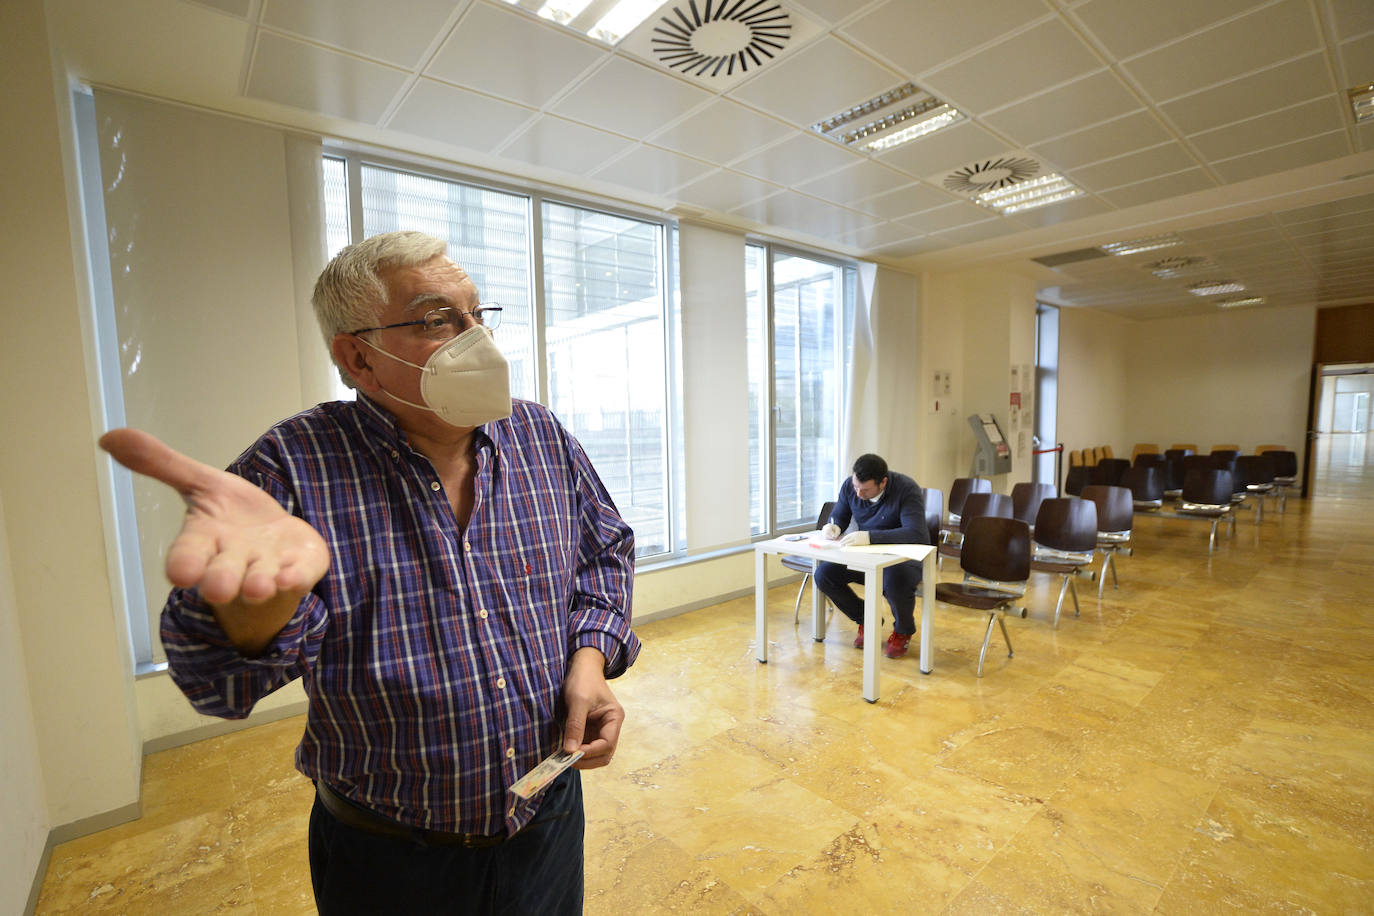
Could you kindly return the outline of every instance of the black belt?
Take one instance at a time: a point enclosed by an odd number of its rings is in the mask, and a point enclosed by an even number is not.
[[[473,835],[452,833],[411,826],[391,819],[372,811],[342,797],[322,781],[316,781],[317,798],[326,810],[338,821],[346,826],[362,831],[395,839],[435,846],[459,846],[467,848],[486,848],[498,845],[506,839],[506,835]]]

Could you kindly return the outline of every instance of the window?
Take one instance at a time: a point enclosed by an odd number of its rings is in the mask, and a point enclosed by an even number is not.
[[[372,162],[359,162],[357,188],[348,186],[347,160],[328,155],[325,160],[326,229],[332,254],[347,241],[349,204],[360,212],[362,237],[403,229],[419,230],[448,241],[448,255],[470,274],[483,300],[504,308],[496,340],[510,364],[513,396],[545,402],[581,443],[624,518],[635,529],[637,557],[667,555],[675,549],[681,520],[675,516],[670,455],[674,452],[676,404],[668,294],[672,260],[664,223],[580,207],[516,191],[492,188]],[[344,235],[336,248],[336,226]]]
[[[746,257],[746,288],[749,377],[751,481],[755,495],[751,518],[754,535],[812,525],[822,503],[835,497],[841,476],[839,451],[847,382],[846,361],[852,349],[853,269],[809,256],[773,250],[770,246],[750,245]]]

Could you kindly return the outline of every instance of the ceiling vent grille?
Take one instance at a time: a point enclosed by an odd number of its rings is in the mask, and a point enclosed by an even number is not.
[[[972,163],[951,172],[943,178],[941,183],[948,191],[970,196],[1003,188],[1032,179],[1041,172],[1041,167],[1039,162],[1027,156],[1011,155]]]
[[[1093,247],[1068,251],[1056,254],[1032,258],[1033,261],[1049,268],[1057,268],[1065,265],[1107,257],[1105,253],[1098,248]]]
[[[696,77],[731,76],[761,67],[784,51],[792,38],[794,25],[791,15],[780,4],[753,4],[720,2],[713,11],[711,0],[706,0],[701,11],[694,0],[685,5],[675,5],[655,22],[651,42],[655,57],[665,66]]]

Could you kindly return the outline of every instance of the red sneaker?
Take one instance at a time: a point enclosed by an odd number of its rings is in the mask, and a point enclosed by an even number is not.
[[[887,658],[899,658],[903,656],[907,653],[909,643],[911,639],[911,635],[906,635],[898,633],[894,630],[887,640],[884,646],[884,653]]]
[[[853,643],[854,648],[858,649],[862,649],[864,645],[864,629],[863,625],[859,625],[858,630],[858,634]]]

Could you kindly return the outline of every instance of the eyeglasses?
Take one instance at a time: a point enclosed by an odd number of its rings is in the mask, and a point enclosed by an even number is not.
[[[456,337],[462,329],[462,316],[469,316],[479,325],[491,330],[499,325],[503,309],[497,305],[482,305],[470,311],[464,311],[457,308],[445,306],[434,309],[426,313],[421,319],[374,327],[360,329],[350,332],[355,335],[371,331],[413,326],[423,326],[423,335],[434,340],[447,340]]]

